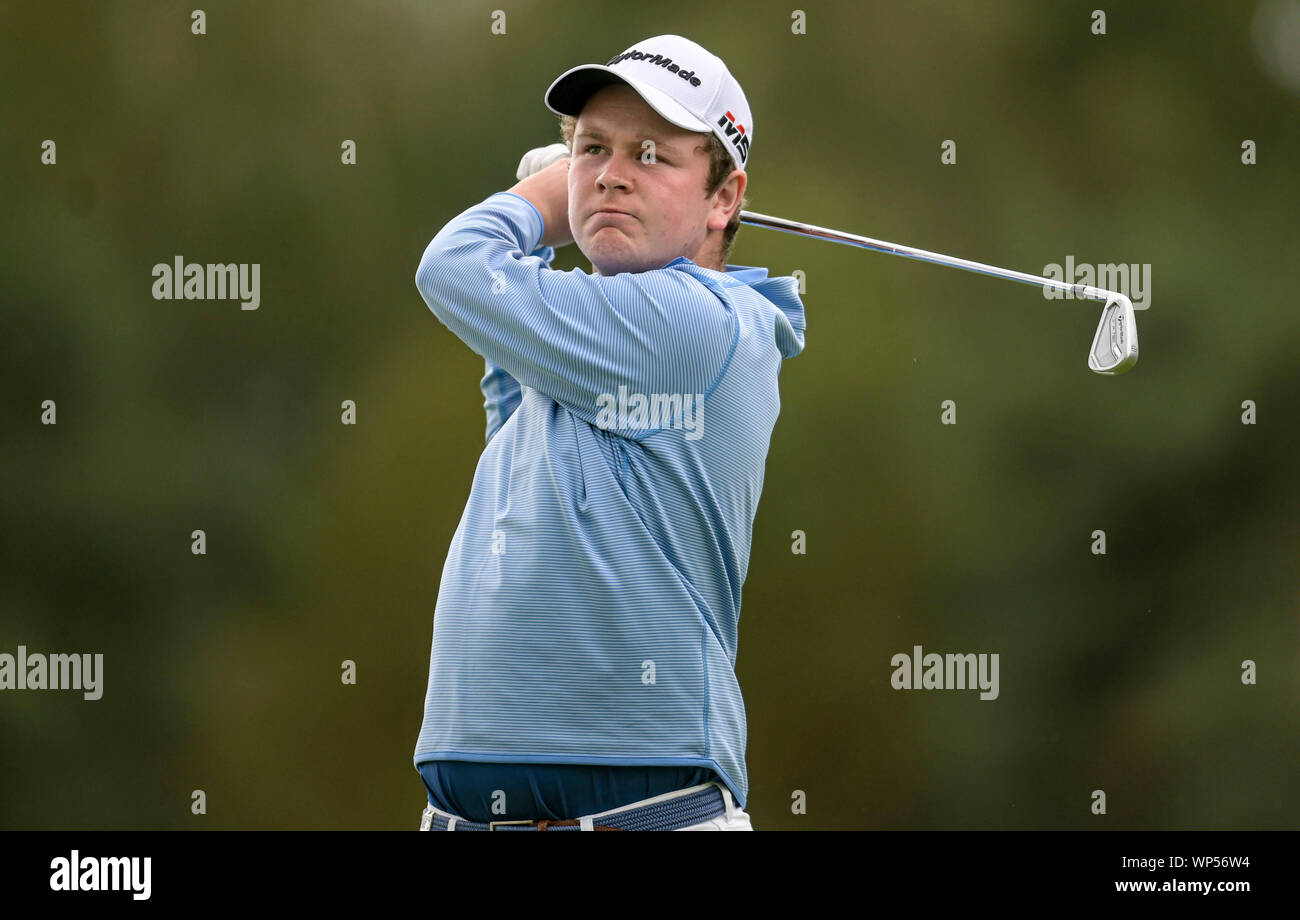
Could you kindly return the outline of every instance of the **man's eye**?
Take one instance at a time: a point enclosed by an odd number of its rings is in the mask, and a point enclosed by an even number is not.
[[[596,145],[586,145],[585,152],[589,152],[594,149],[601,149],[600,145]]]

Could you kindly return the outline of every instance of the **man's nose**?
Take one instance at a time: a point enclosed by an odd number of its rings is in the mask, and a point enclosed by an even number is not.
[[[599,188],[604,191],[614,188],[626,190],[629,186],[628,173],[627,174],[628,164],[619,157],[611,155],[606,164],[597,177],[596,181]]]

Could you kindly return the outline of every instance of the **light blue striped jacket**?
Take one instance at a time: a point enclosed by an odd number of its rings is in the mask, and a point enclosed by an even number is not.
[[[494,762],[704,766],[718,771],[742,808],[747,797],[745,708],[735,673],[738,619],[769,440],[779,412],[778,376],[782,362],[804,348],[805,317],[794,277],[767,278],[767,269],[727,265],[727,272],[708,270],[681,256],[660,270],[605,276],[549,269],[540,212],[521,196],[503,191],[457,216],[429,243],[416,274],[417,287],[436,317],[487,362],[483,381],[488,443],[477,465],[468,501],[448,551],[436,604],[428,688],[414,763],[440,759]]]

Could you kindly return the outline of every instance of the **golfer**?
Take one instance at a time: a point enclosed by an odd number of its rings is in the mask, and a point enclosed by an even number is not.
[[[747,815],[746,714],[735,671],[741,599],[770,438],[779,412],[778,376],[783,361],[803,349],[805,318],[795,279],[726,263],[743,203],[754,126],[745,95],[719,58],[681,36],[661,35],[638,43],[604,64],[575,67],[551,83],[544,103],[561,118],[564,147],[531,151],[520,165],[520,182],[459,214],[430,241],[415,275],[418,289],[436,317],[485,360],[486,445],[446,558],[436,605],[425,710],[413,761],[428,792],[422,830],[752,829]],[[551,270],[554,249],[573,242],[591,263],[592,272]]]

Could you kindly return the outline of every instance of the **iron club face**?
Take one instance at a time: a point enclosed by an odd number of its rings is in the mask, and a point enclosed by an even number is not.
[[[1088,359],[1090,369],[1100,374],[1113,375],[1124,373],[1135,365],[1138,359],[1138,348],[1134,310],[1130,299],[1125,295],[1111,292],[1111,296],[1104,307]]]

